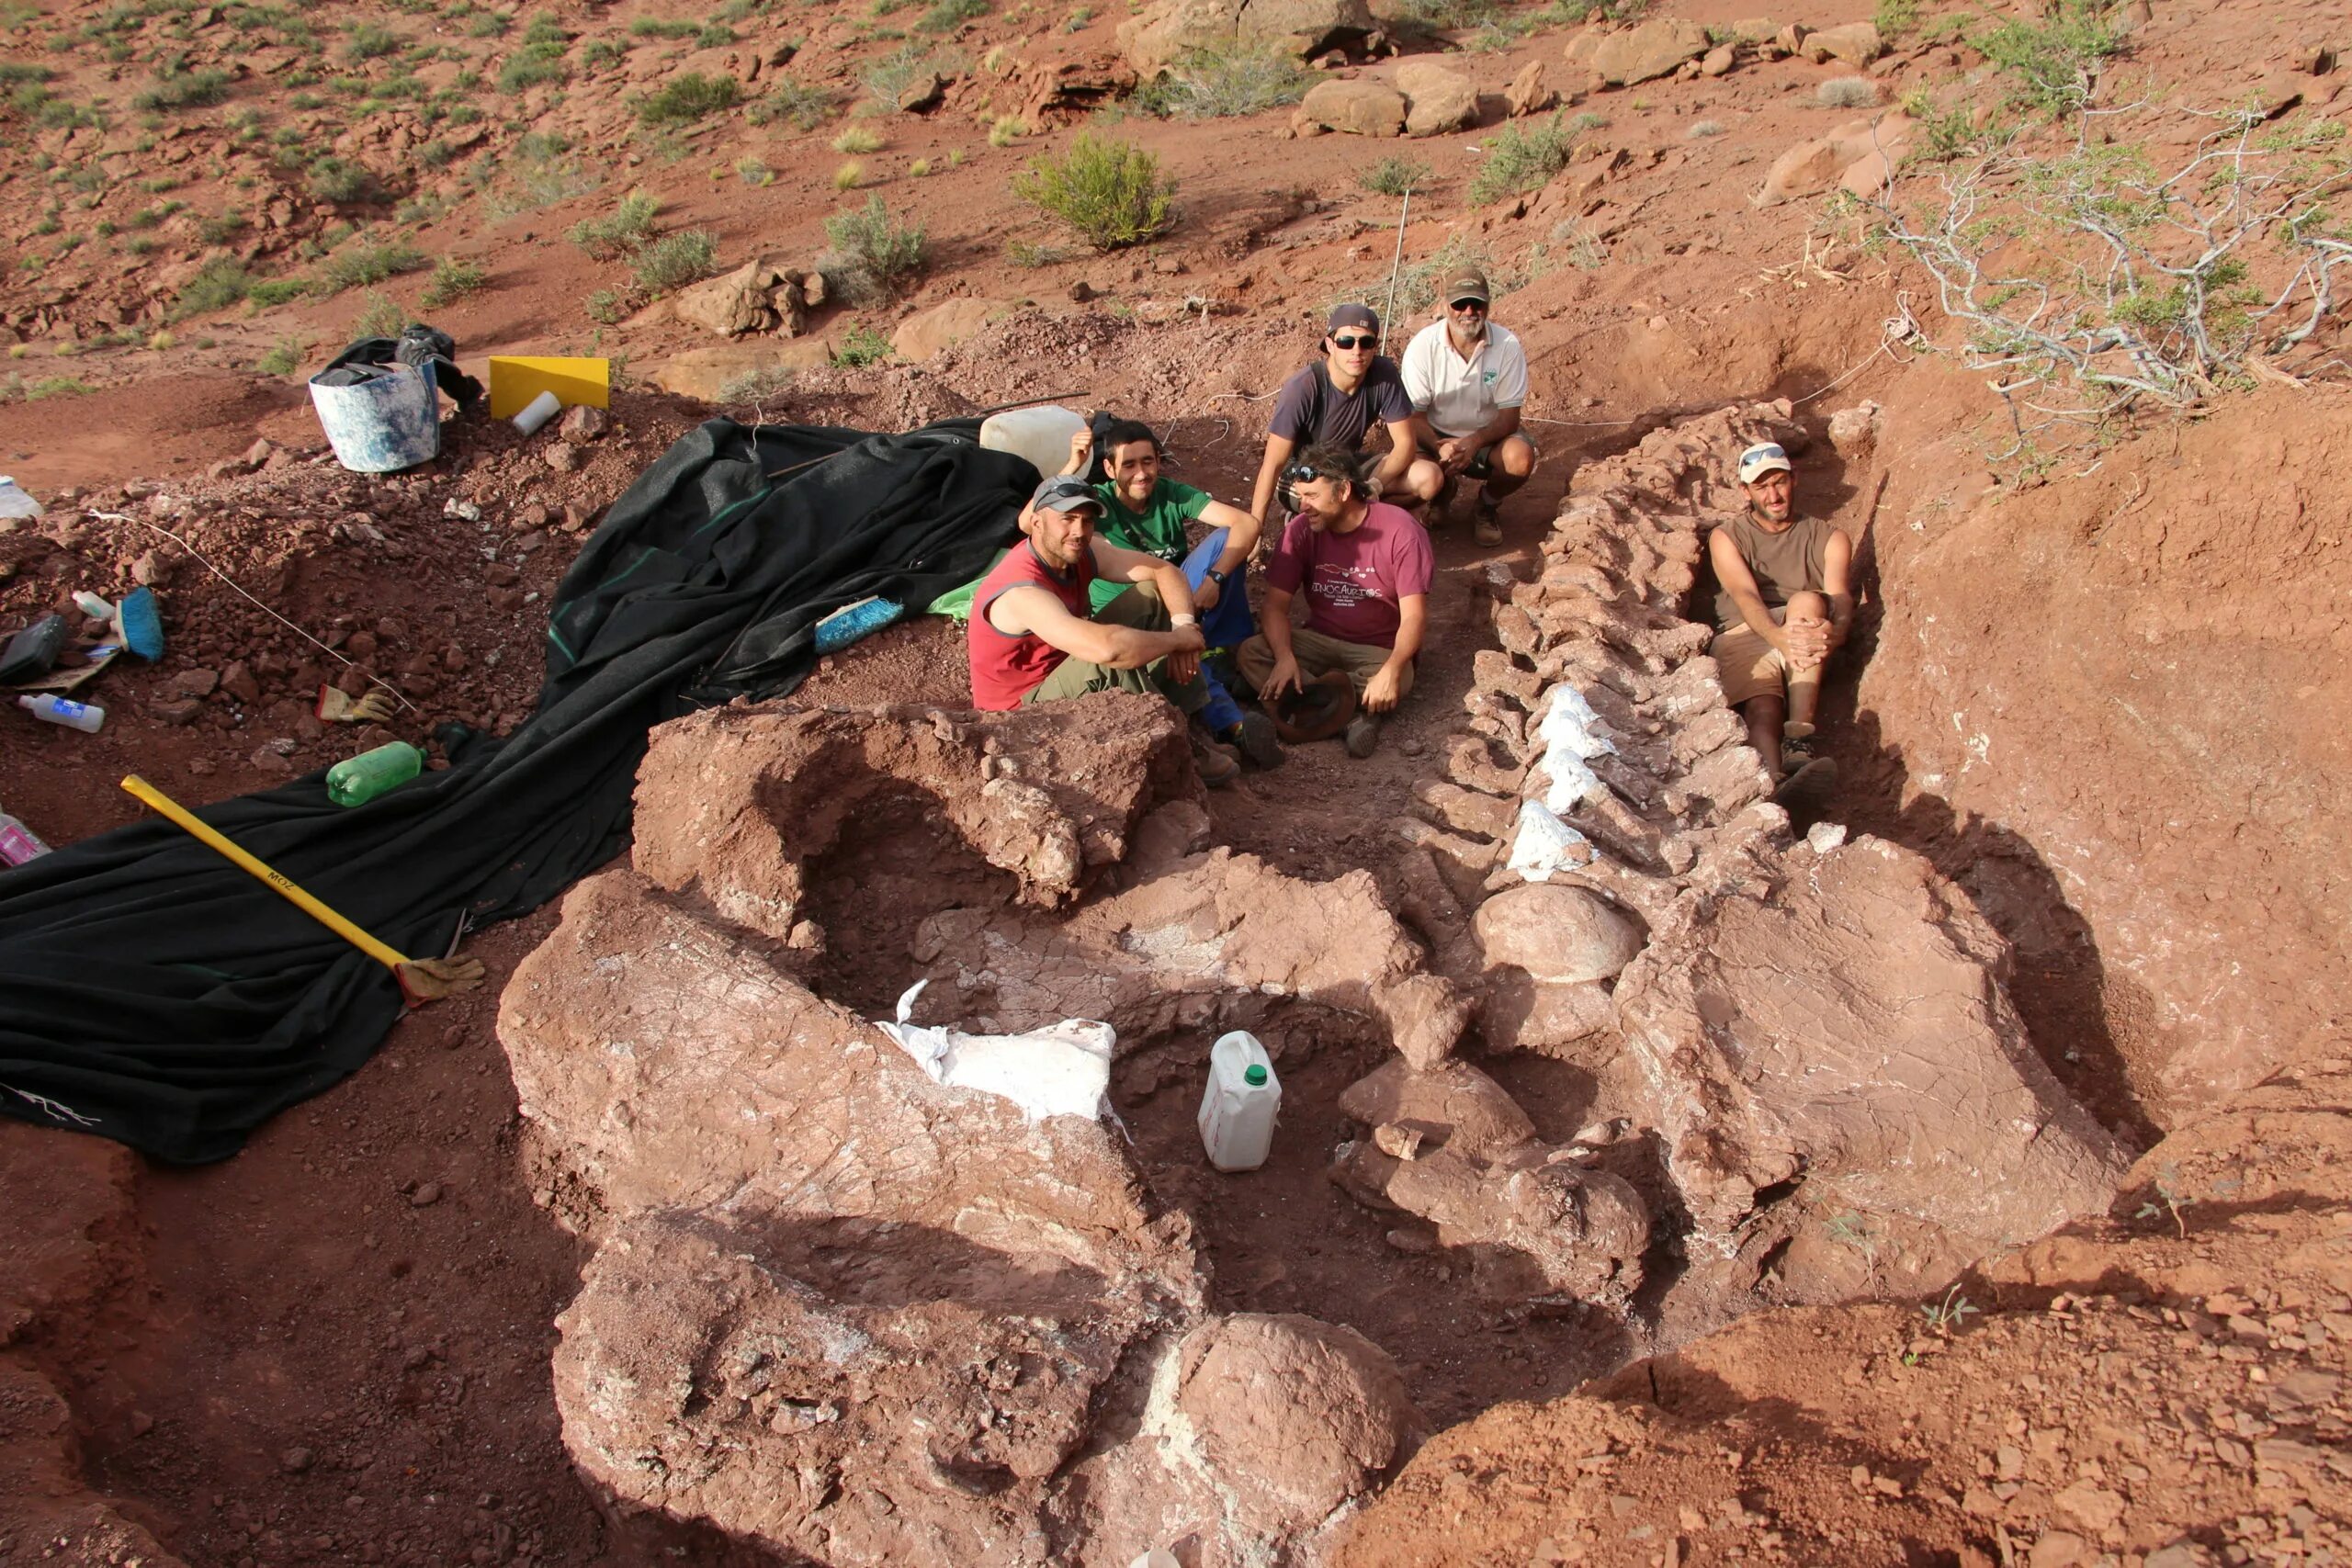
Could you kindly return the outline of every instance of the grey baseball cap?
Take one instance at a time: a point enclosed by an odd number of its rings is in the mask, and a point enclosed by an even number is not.
[[[1065,475],[1046,479],[1034,493],[1031,505],[1035,508],[1067,513],[1083,507],[1090,507],[1099,513],[1105,510],[1101,498],[1084,479],[1072,475]]]

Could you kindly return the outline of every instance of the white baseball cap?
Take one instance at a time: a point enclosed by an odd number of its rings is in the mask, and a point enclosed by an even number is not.
[[[1737,462],[1737,478],[1742,484],[1753,483],[1765,473],[1777,470],[1793,473],[1792,465],[1781,445],[1773,443],[1760,443],[1745,449]]]

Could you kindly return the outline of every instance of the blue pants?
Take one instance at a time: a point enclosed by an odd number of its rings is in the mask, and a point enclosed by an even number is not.
[[[1236,648],[1257,630],[1246,593],[1247,562],[1222,589],[1218,604],[1201,616],[1201,629],[1208,649]],[[1219,678],[1204,663],[1201,673],[1209,692],[1209,702],[1197,715],[1211,733],[1221,733],[1242,721],[1244,712]],[[1181,563],[1189,584],[1197,592],[1227,546],[1228,529],[1214,529]]]

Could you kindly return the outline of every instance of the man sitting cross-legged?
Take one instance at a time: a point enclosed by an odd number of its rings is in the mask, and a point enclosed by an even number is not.
[[[1238,650],[1238,663],[1263,704],[1274,705],[1283,694],[1333,671],[1344,671],[1358,691],[1360,711],[1343,737],[1350,755],[1362,758],[1374,751],[1382,720],[1410,689],[1426,625],[1427,596],[1433,573],[1433,554],[1425,530],[1402,508],[1376,501],[1359,457],[1341,447],[1311,446],[1282,474],[1298,505],[1266,568],[1265,626]],[[1288,615],[1293,600],[1303,589],[1309,609],[1306,626],[1293,628]]]
[[[1197,665],[1204,645],[1189,587],[1181,570],[1154,557],[1112,546],[1094,535],[1104,503],[1082,479],[1064,476],[1045,480],[1018,519],[1026,542],[1014,547],[983,580],[974,595],[967,637],[974,705],[996,712],[1102,690],[1158,691],[1189,716],[1198,715],[1210,699]],[[1240,771],[1238,762],[1194,724],[1193,752],[1203,781],[1216,788],[1231,783]],[[1098,613],[1090,614],[1089,590],[1098,577],[1131,584]]]
[[[1108,543],[1176,563],[1186,578],[1210,652],[1236,648],[1256,631],[1246,591],[1246,574],[1261,530],[1255,516],[1163,475],[1160,442],[1149,426],[1132,419],[1109,423],[1101,440],[1107,480],[1094,487],[1106,508],[1100,533]],[[1215,669],[1204,663],[1202,673],[1211,699],[1200,716],[1205,728],[1259,767],[1275,768],[1283,759],[1274,725],[1263,713],[1245,712],[1227,691]],[[1065,474],[1084,473],[1095,451],[1091,429],[1074,433]],[[1098,577],[1091,589],[1091,605],[1098,615],[1126,588],[1123,582]],[[1188,540],[1187,524],[1196,520],[1210,530],[1196,547]]]
[[[1817,808],[1836,780],[1833,761],[1806,757],[1784,770],[1784,749],[1809,752],[1823,665],[1848,636],[1855,605],[1849,585],[1853,546],[1849,536],[1827,519],[1800,515],[1795,507],[1793,467],[1780,445],[1760,442],[1743,452],[1736,471],[1749,502],[1746,514],[1717,525],[1709,540],[1709,555],[1719,586],[1713,651],[1728,703],[1744,716],[1751,743],[1777,784],[1784,806]]]

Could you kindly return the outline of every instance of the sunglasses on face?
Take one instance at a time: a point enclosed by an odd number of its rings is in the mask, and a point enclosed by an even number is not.
[[[1487,309],[1487,302],[1474,299],[1462,299],[1452,302],[1451,308],[1454,312],[1484,314]]]
[[[1376,348],[1378,340],[1374,335],[1333,335],[1330,340],[1334,347],[1343,351],[1351,351],[1361,348]]]

